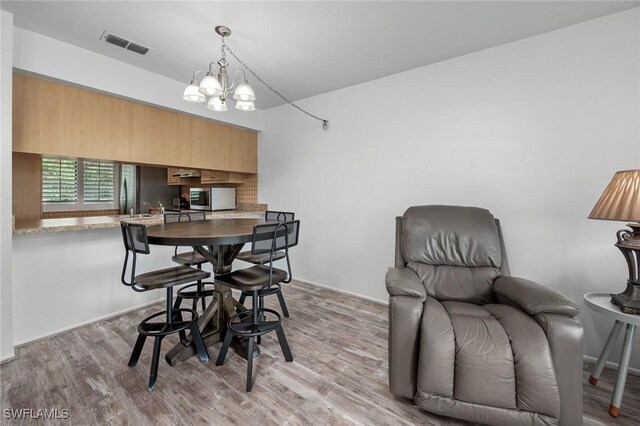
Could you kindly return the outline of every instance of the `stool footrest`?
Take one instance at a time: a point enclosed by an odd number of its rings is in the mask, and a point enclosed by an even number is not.
[[[258,295],[259,296],[263,297],[264,296],[268,296],[276,294],[280,292],[281,292],[281,288],[280,284],[272,284],[271,288],[259,290]],[[250,291],[244,291],[242,292],[248,296],[251,296],[252,292]]]
[[[276,317],[274,320],[264,321],[260,321],[256,324],[246,321],[252,321],[253,311],[241,311],[230,318],[228,324],[228,331],[239,337],[250,337],[261,336],[277,329],[280,325],[282,320],[280,314],[275,310],[264,308],[258,308],[258,318],[262,318],[266,314],[270,314]],[[237,319],[241,322],[232,322]]]
[[[200,284],[196,283],[185,286],[179,289],[176,296],[186,299],[198,299],[204,297],[211,297],[214,295],[215,289],[211,287],[214,286],[214,282],[201,282]],[[196,290],[198,286],[202,287],[201,291]],[[210,289],[205,289],[205,286],[210,286]]]
[[[198,315],[195,310],[183,308],[171,309],[172,318],[179,318],[168,323],[166,320],[167,311],[157,312],[142,320],[138,326],[137,330],[139,334],[152,337],[163,336],[189,329],[192,324],[196,323],[198,319]],[[183,313],[191,314],[191,319],[187,321],[180,319]],[[165,321],[151,321],[160,317],[164,317]]]

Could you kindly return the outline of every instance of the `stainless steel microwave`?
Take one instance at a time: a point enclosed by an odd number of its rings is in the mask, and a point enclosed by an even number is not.
[[[236,209],[236,188],[190,188],[190,208],[194,210],[203,210],[210,211]]]

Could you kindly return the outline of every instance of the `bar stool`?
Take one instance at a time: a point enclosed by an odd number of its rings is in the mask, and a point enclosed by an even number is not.
[[[271,258],[269,253],[257,254],[252,254],[251,251],[246,251],[239,254],[236,259],[246,262],[258,265],[263,265],[267,263],[271,260],[274,261],[286,258],[288,270],[291,270],[288,256],[282,251],[276,251]],[[284,297],[282,293],[280,284],[276,284],[267,290],[261,290],[259,293],[259,303],[260,307],[264,307],[264,296],[277,295],[282,312],[285,317],[290,317]],[[294,212],[265,211],[265,221],[273,221],[284,222],[293,221],[295,216]],[[244,291],[239,298],[240,305],[244,303],[247,296],[251,295],[251,291]],[[291,282],[290,278],[282,282],[287,283]]]
[[[259,306],[258,301],[260,290],[266,290],[290,278],[290,271],[284,271],[273,267],[273,254],[278,250],[283,250],[287,255],[289,247],[297,245],[300,221],[269,223],[254,226],[252,240],[251,253],[256,255],[263,254],[270,255],[268,265],[257,265],[246,269],[242,269],[215,277],[215,283],[243,291],[250,292],[252,299],[252,309],[242,311],[232,316],[228,322],[226,335],[215,365],[223,365],[233,336],[247,339],[247,348],[248,360],[246,384],[246,391],[250,392],[252,388],[252,371],[253,363],[254,339],[271,332],[275,330],[286,362],[292,362],[293,358],[284,333],[281,316],[277,311]]]
[[[213,297],[214,293],[213,282],[203,282],[199,279],[195,284],[191,284],[183,287],[178,290],[174,308],[180,308],[183,300],[188,299],[192,300],[192,309],[196,311],[198,299],[202,301],[202,310],[206,308],[205,297]],[[209,261],[196,251],[191,251],[178,253],[178,247],[176,246],[173,254],[172,261],[183,266],[196,266],[200,271],[203,265]],[[170,223],[196,221],[201,221],[206,220],[205,212],[182,212],[180,213],[165,213],[164,218],[164,223]]]
[[[137,292],[142,292],[162,288],[166,288],[166,310],[154,313],[141,321],[137,328],[138,336],[128,364],[131,368],[136,366],[147,337],[154,337],[154,344],[151,367],[148,385],[148,390],[152,391],[156,385],[161,343],[164,337],[170,334],[179,333],[181,338],[186,337],[185,330],[190,329],[200,360],[204,362],[210,359],[197,325],[198,315],[194,309],[176,308],[172,307],[173,299],[173,286],[179,285],[208,278],[210,274],[204,271],[185,266],[180,266],[136,275],[137,254],[150,254],[145,225],[121,222],[121,227],[125,249],[125,258],[121,278],[122,283]],[[182,313],[191,315],[189,320],[182,320]],[[127,282],[127,272],[129,266],[131,262],[129,278]],[[153,321],[162,317],[165,321]]]

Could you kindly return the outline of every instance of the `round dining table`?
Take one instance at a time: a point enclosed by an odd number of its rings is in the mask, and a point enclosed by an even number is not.
[[[206,258],[215,266],[214,271],[216,275],[228,272],[233,261],[245,243],[251,242],[254,225],[266,223],[264,219],[243,218],[213,219],[198,221],[188,221],[147,226],[147,235],[149,244],[171,246],[191,246]],[[218,262],[219,257],[223,262]]]
[[[155,245],[191,247],[209,261],[213,266],[214,276],[230,272],[232,267],[232,263],[245,244],[252,241],[253,229],[254,225],[266,223],[264,219],[242,218],[231,218],[229,219],[212,219],[200,221],[190,221],[153,225],[147,226],[147,235],[149,244]],[[223,337],[228,319],[236,313],[237,309],[245,309],[233,296],[230,288],[219,284],[215,284],[214,297],[199,318],[198,323],[203,339],[207,345],[220,341]],[[195,354],[196,350],[189,335],[172,348],[166,355],[167,362],[173,366]],[[247,353],[242,353],[242,348],[237,348],[242,356],[247,357]]]

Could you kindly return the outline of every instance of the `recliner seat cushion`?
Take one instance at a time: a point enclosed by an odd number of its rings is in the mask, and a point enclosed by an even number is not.
[[[427,295],[442,301],[460,301],[479,304],[490,303],[494,301],[493,284],[494,280],[501,275],[500,269],[491,267],[476,267],[472,268],[455,266],[436,266],[415,262],[409,262],[406,267],[415,272],[425,288]]]
[[[544,332],[535,320],[517,308],[508,305],[488,304],[482,306],[454,301],[439,302],[431,296],[426,298],[422,319],[418,369],[416,403],[421,407],[432,412],[487,424],[516,424],[557,425],[559,416],[559,397],[550,349]]]

